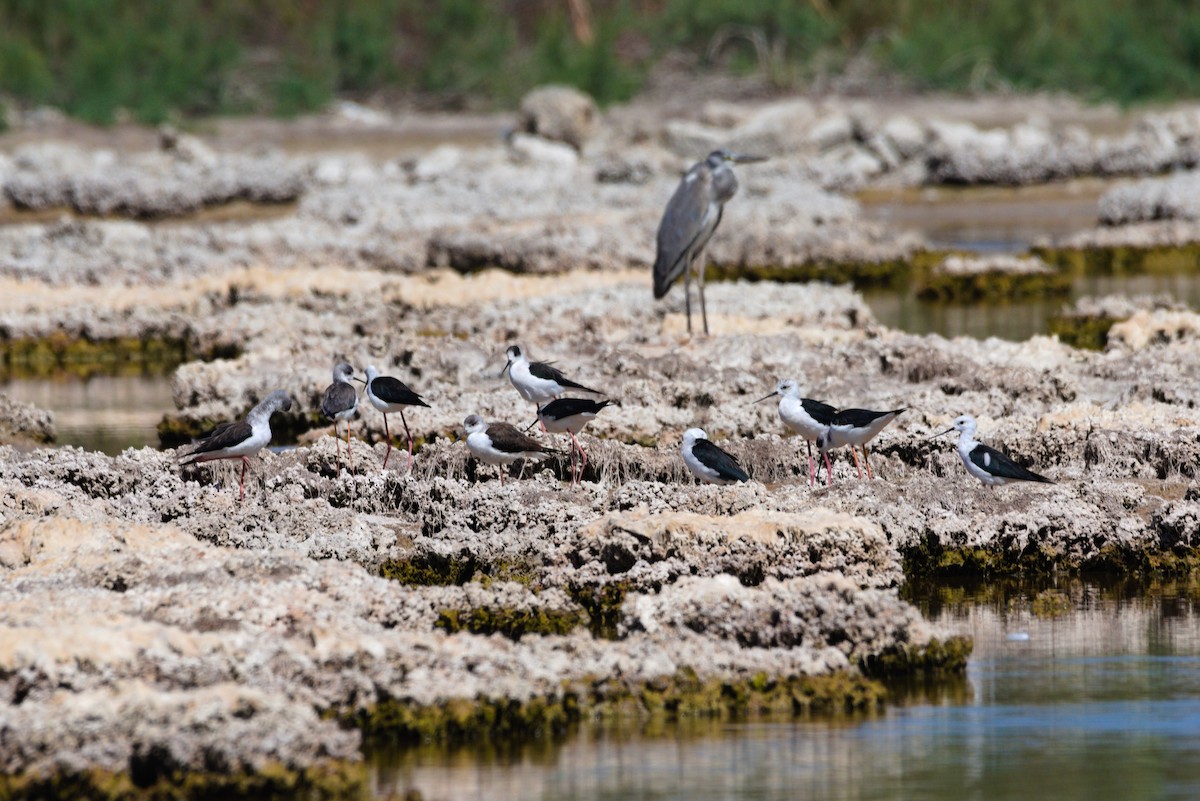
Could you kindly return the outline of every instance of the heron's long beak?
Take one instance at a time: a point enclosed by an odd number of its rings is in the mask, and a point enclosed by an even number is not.
[[[732,155],[731,159],[734,163],[739,164],[759,163],[768,160],[769,157],[736,153]]]
[[[937,434],[931,436],[926,439],[931,440],[955,431],[955,428],[951,427],[951,428]]]
[[[753,405],[769,399],[778,395],[780,395],[778,391],[769,394],[753,402],[752,406]]]
[[[506,373],[511,367],[512,362],[513,361],[509,360],[504,367],[498,377],[503,377]]]

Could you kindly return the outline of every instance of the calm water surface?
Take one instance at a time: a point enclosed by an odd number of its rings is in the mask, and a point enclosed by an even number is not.
[[[158,446],[157,426],[166,413],[175,410],[169,375],[136,375],[110,376],[98,375],[84,380],[76,377],[15,379],[0,383],[0,391],[13,398],[54,412],[58,445],[72,445],[116,455],[128,447]]]
[[[417,788],[425,799],[615,800],[826,799],[897,801],[960,801],[964,799],[1055,799],[1087,801],[1200,798],[1200,617],[1192,588],[1134,588],[1124,591],[1076,582],[1062,588],[1072,607],[1065,615],[1033,614],[1028,594],[985,588],[980,594],[937,588],[919,603],[931,618],[974,635],[976,646],[965,683],[934,698],[912,697],[868,720],[784,724],[695,724],[650,732],[582,732],[560,744],[537,744],[508,753],[479,749],[421,749],[376,754],[373,759],[376,798],[387,798]]]

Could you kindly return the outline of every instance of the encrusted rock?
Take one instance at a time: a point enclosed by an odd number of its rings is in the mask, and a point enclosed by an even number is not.
[[[0,443],[26,442],[51,443],[56,437],[55,419],[53,413],[30,404],[16,401],[4,393],[0,393]]]
[[[520,105],[519,126],[522,131],[550,140],[564,142],[579,152],[593,134],[597,123],[598,111],[594,99],[574,87],[550,85],[533,89],[523,97]]]

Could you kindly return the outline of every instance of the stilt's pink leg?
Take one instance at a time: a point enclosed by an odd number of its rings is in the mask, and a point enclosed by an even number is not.
[[[404,426],[408,443],[408,455],[407,472],[411,472],[411,470],[413,459],[413,442],[402,408],[400,412]]]
[[[347,430],[346,439],[348,460],[350,472],[353,473],[353,461],[350,443],[351,431],[351,424],[349,420],[347,420]]]
[[[576,439],[573,432],[568,431],[574,449],[578,450],[580,454],[579,476],[578,481],[572,483],[581,483],[583,471],[586,464],[586,455]]]
[[[387,414],[384,412],[385,430],[385,435],[387,443],[387,448],[383,464],[383,468],[386,469],[388,459],[390,456],[390,452],[392,449],[389,426],[388,428]]]
[[[336,462],[338,475],[340,472],[340,440],[336,428],[337,424],[335,420],[333,427],[333,434],[335,438],[335,444],[337,451],[337,458]]]
[[[239,488],[240,486],[239,502],[244,502],[244,481],[248,460],[246,456],[241,457],[242,467]]]
[[[827,469],[827,486],[832,486],[832,467],[828,451],[824,451],[824,456]]]
[[[861,481],[862,475],[862,471],[861,467],[855,447],[851,444],[851,452],[855,462],[858,473],[858,477]]]
[[[864,464],[865,464],[868,477],[869,480],[873,478],[869,464],[868,454],[866,445],[864,444],[862,447]]]
[[[811,441],[806,441],[808,456],[810,487],[815,486],[815,466],[811,450]]]

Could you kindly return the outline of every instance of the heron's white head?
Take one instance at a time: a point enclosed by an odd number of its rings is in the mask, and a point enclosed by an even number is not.
[[[692,445],[698,440],[707,440],[707,435],[701,428],[691,428],[686,430],[683,436],[683,444],[690,447]]]
[[[487,428],[487,423],[482,417],[476,414],[470,414],[464,421],[464,428],[468,434],[479,433],[485,432]]]

